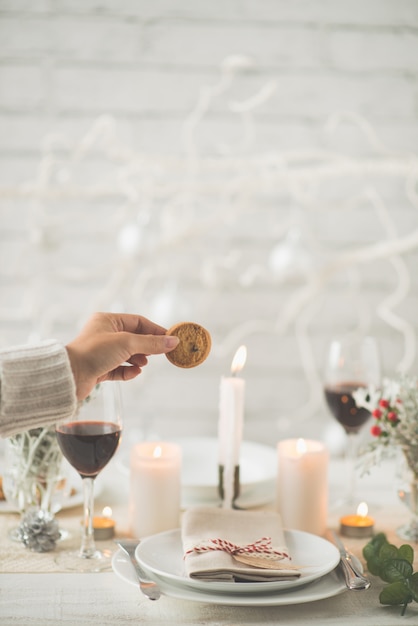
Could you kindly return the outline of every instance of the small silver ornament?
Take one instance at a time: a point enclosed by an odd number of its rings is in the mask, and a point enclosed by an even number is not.
[[[57,541],[60,537],[59,525],[52,514],[41,509],[35,507],[28,510],[22,519],[17,530],[19,539],[28,549],[38,552],[46,552],[54,549]]]

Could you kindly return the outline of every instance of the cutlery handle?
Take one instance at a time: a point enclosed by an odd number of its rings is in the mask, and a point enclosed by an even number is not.
[[[160,595],[160,591],[157,585],[154,581],[148,579],[136,560],[136,558],[130,555],[130,559],[138,577],[139,585],[140,589],[149,599],[154,600],[159,599]]]
[[[350,558],[342,556],[340,561],[345,579],[347,587],[353,590],[364,590],[370,587],[371,582],[360,573],[356,569],[351,562]]]

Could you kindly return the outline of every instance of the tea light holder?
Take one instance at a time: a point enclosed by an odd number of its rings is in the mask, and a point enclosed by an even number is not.
[[[344,516],[340,520],[340,533],[346,537],[357,538],[364,538],[372,536],[374,533],[374,519],[368,515],[368,508],[366,502],[361,502],[358,507],[357,512],[358,513]]]
[[[115,522],[112,518],[112,509],[109,507],[104,507],[102,514],[102,516],[93,516],[93,531],[95,540],[103,540],[112,539],[115,534]]]

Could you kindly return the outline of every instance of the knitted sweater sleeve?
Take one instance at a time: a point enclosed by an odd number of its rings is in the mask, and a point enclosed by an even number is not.
[[[67,352],[63,345],[53,340],[48,340],[35,345],[28,345],[15,347],[5,350],[0,350],[0,433],[3,437],[12,435],[17,432],[40,426],[52,425],[69,417],[77,410],[77,404],[75,384]]]

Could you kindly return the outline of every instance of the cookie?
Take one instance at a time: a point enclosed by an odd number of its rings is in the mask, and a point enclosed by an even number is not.
[[[179,367],[186,368],[191,368],[200,365],[207,357],[211,348],[211,337],[208,331],[198,324],[190,322],[175,323],[165,334],[179,336],[180,342],[176,348],[165,355],[170,362]]]

